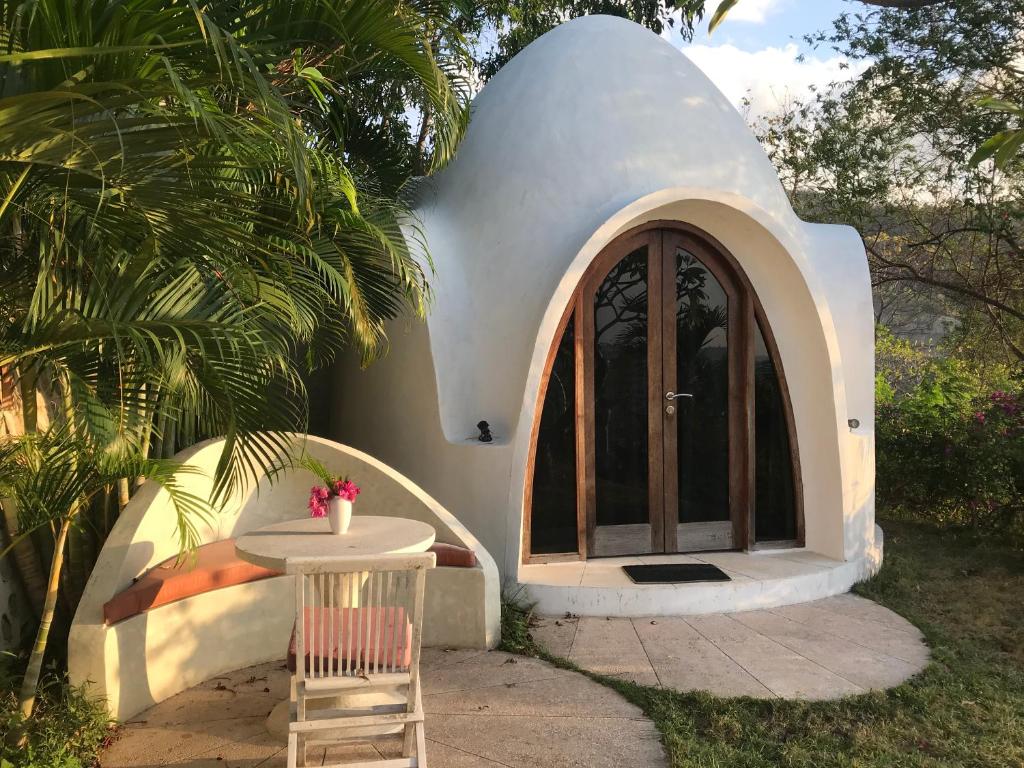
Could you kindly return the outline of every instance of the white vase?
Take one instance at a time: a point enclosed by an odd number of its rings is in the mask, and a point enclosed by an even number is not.
[[[328,502],[328,518],[332,534],[337,535],[345,534],[349,528],[352,516],[352,502],[338,497],[331,497]]]

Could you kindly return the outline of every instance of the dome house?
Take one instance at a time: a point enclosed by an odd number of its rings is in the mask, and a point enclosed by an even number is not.
[[[354,361],[339,362],[332,388],[330,437],[372,454],[405,474],[449,509],[493,555],[505,582],[524,586],[541,611],[600,615],[646,615],[736,610],[797,602],[842,592],[879,568],[882,532],[874,524],[873,315],[867,262],[859,235],[848,227],[802,222],[794,213],[771,163],[734,107],[679,50],[639,25],[615,17],[589,16],[561,25],[524,49],[485,86],[473,103],[471,125],[454,161],[424,186],[416,213],[435,266],[434,299],[426,324],[400,319],[390,330],[389,356],[362,372]],[[729,582],[635,585],[619,566],[631,563],[707,563],[720,567]],[[480,441],[483,420],[493,439]]]

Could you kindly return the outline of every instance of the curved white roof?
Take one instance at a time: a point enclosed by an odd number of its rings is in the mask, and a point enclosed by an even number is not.
[[[537,333],[554,291],[585,242],[611,216],[645,195],[670,188],[702,189],[743,200],[790,229],[798,225],[774,169],[734,107],[680,51],[645,28],[616,17],[588,16],[563,24],[530,45],[493,78],[475,100],[469,131],[453,163],[429,183],[418,211],[436,267],[436,300],[428,320],[443,429],[449,440],[461,440],[475,433],[475,422],[488,419],[499,442],[510,435],[518,418]]]

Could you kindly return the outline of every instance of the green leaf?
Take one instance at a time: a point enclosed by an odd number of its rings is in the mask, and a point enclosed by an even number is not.
[[[1009,135],[995,153],[994,158],[995,165],[997,169],[1003,169],[1020,150],[1024,144],[1024,130],[1018,129],[1019,130],[1008,131]]]
[[[722,0],[715,11],[710,20],[708,32],[712,34],[717,27],[724,19],[728,13],[740,0]]]
[[[328,82],[324,75],[315,67],[304,67],[300,69],[298,74],[303,77],[317,82],[324,83]]]
[[[103,56],[110,56],[122,53],[141,53],[153,50],[167,50],[198,45],[200,41],[185,41],[176,43],[151,43],[144,46],[140,45],[73,47],[32,50],[0,55],[0,63],[20,64],[45,60],[72,58],[89,58]]]
[[[985,97],[977,101],[978,106],[993,111],[1021,114],[1024,110],[1021,106],[1015,103],[993,97]]]
[[[988,159],[997,153],[1006,142],[1010,140],[1015,132],[1013,131],[1004,131],[994,135],[981,144],[971,157],[969,162],[972,166],[976,166]]]

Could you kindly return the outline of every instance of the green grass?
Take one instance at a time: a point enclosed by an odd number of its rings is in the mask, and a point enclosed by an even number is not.
[[[815,703],[745,699],[720,699],[704,693],[680,693],[589,675],[637,704],[659,727],[672,767],[740,768],[853,766],[887,768],[901,766],[1024,767],[1024,553],[998,541],[908,523],[882,522],[886,532],[885,564],[879,575],[855,590],[905,616],[923,631],[932,650],[932,663],[919,675],[894,689],[828,702]],[[540,650],[529,635],[530,610],[507,600],[503,615],[503,649],[537,655],[565,666],[573,666]]]

